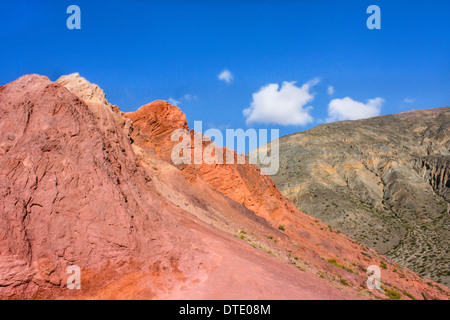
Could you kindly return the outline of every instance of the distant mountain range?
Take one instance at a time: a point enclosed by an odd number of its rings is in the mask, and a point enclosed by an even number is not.
[[[445,108],[419,110],[355,121],[346,121],[324,124],[307,131],[293,134],[280,138],[280,170],[272,178],[278,189],[302,211],[318,218],[332,227],[388,256],[393,260],[423,275],[450,286],[450,221],[449,217],[450,203],[450,107]]]

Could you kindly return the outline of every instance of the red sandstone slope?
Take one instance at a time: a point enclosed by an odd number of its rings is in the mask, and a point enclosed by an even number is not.
[[[369,265],[391,265],[383,274],[392,282],[385,281],[395,287],[403,287],[404,293],[415,289],[417,295],[425,287],[415,281],[423,282],[417,275],[401,267],[372,251],[368,254],[369,248],[360,246],[350,239],[333,231],[317,220],[297,210],[292,203],[282,196],[268,176],[261,175],[258,167],[247,163],[243,165],[223,164],[203,164],[178,165],[177,167],[189,183],[191,189],[204,184],[241,204],[258,216],[263,218],[272,229],[251,231],[254,237],[243,237],[254,245],[267,251],[276,251],[279,257],[302,268],[307,264],[307,269],[333,281],[342,282],[342,277],[347,282],[365,288],[366,273],[362,272]],[[133,122],[130,136],[149,158],[155,155],[171,164],[171,149],[179,142],[171,140],[172,131],[179,129],[188,129],[186,118],[180,109],[163,101],[155,101],[132,113],[124,114]],[[275,236],[276,243],[268,243],[260,239],[269,237],[273,239],[272,235],[279,225],[283,225],[287,228],[283,234]],[[328,259],[337,259],[339,267],[347,272],[336,272],[334,264],[330,271]],[[194,136],[199,134],[190,130],[191,144],[194,147]],[[212,142],[202,141],[203,150]],[[194,163],[194,152],[192,151],[190,163]],[[228,151],[224,148],[223,155]]]
[[[287,216],[297,211],[294,205],[283,197],[269,177],[261,174],[260,169],[256,166],[247,163],[240,165],[228,164],[208,164],[203,161],[201,165],[194,164],[194,151],[191,155],[191,165],[182,164],[177,166],[186,178],[192,181],[198,178],[206,182],[214,189],[227,196],[263,217],[268,218],[275,218],[282,223],[289,223]],[[133,121],[131,136],[135,143],[151,154],[155,153],[160,158],[171,163],[171,151],[178,141],[172,141],[171,137],[174,130],[181,129],[189,130],[185,116],[180,109],[164,101],[156,101],[142,107],[135,112],[125,114],[125,116]],[[236,164],[237,154],[228,148],[223,148],[223,162],[225,163],[226,153],[232,151]],[[202,145],[203,149],[213,142],[203,140]],[[195,132],[191,130],[191,146],[194,146],[194,138]]]
[[[238,183],[234,186],[246,194],[244,203],[212,182],[221,178],[224,186],[230,183],[221,169],[205,170],[214,173],[212,179],[199,167],[182,170],[171,165],[165,156],[170,148],[166,140],[174,126],[188,126],[173,106],[141,108],[141,119],[135,118],[133,124],[100,96],[104,93],[77,76],[58,80],[66,88],[41,76],[28,75],[0,88],[0,298],[7,298],[225,298],[254,298],[321,299],[371,297],[374,293],[366,292],[364,268],[371,264],[379,264],[382,258],[372,251],[373,259],[361,254],[363,249],[349,239],[326,229],[324,225],[297,211],[273,188],[270,179],[252,173],[257,167],[226,168],[239,176]],[[398,266],[388,265],[382,276],[387,288],[396,287],[421,299],[423,292],[429,297],[446,298],[441,287],[428,285],[415,274]],[[65,286],[66,266],[75,264],[82,268],[82,290],[68,290]],[[348,271],[327,261],[335,257],[340,264],[349,266]],[[286,223],[286,232],[277,231],[278,222]],[[251,206],[245,201],[256,201],[258,205]],[[257,190],[253,185],[263,185]]]

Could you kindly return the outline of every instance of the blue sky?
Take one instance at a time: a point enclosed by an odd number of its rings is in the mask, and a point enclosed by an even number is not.
[[[382,0],[332,1],[319,0],[289,1],[85,1],[18,1],[0,1],[0,84],[8,83],[25,74],[38,73],[55,80],[61,75],[77,72],[103,89],[109,101],[127,112],[154,100],[177,99],[192,128],[194,120],[203,120],[203,128],[279,128],[281,136],[310,128],[327,121],[378,114],[390,114],[416,109],[450,106],[450,1],[386,1]],[[81,7],[81,30],[70,30],[66,28],[67,8],[71,3]],[[366,8],[373,3],[381,8],[381,30],[368,30]],[[233,81],[219,80],[218,75],[228,69]],[[330,85],[334,92],[329,95]]]

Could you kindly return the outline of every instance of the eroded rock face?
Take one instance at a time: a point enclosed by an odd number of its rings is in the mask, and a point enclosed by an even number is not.
[[[435,155],[431,156],[419,157],[414,164],[414,168],[418,173],[425,180],[429,182],[435,192],[439,195],[443,197],[446,201],[450,203],[450,156]]]
[[[98,85],[90,83],[86,79],[82,77],[77,73],[74,73],[66,76],[62,76],[55,82],[67,88],[71,92],[87,103],[93,102],[94,103],[98,103],[106,105],[109,105],[104,92]]]
[[[140,108],[135,112],[124,115],[133,122],[131,136],[134,142],[139,146],[144,148],[148,151],[167,161],[170,161],[172,148],[177,142],[172,142],[171,137],[174,130],[188,130],[187,120],[184,114],[181,110],[165,101],[155,101]]]
[[[259,169],[251,165],[207,166],[203,164],[182,167],[176,166],[166,157],[172,143],[170,136],[174,128],[187,129],[186,118],[179,109],[160,101],[144,106],[135,113],[124,115],[108,103],[104,94],[79,76],[62,77],[56,84],[42,76],[28,75],[0,88],[0,298],[9,298],[196,299],[320,299],[386,298],[382,293],[365,291],[366,266],[385,263],[386,258],[332,230],[319,221],[298,211],[277,191],[269,178],[259,175]],[[448,298],[448,289],[422,279],[417,274],[389,261],[382,278],[391,286],[416,297]],[[67,266],[78,265],[82,269],[81,290],[67,290]],[[286,231],[278,230],[281,223]]]
[[[294,206],[282,196],[271,179],[267,176],[261,174],[261,170],[257,166],[249,164],[246,158],[244,164],[238,166],[238,153],[225,147],[222,150],[222,164],[208,164],[205,159],[201,159],[201,164],[196,164],[194,150],[190,154],[190,164],[181,164],[177,166],[186,178],[193,182],[197,179],[204,181],[214,189],[237,202],[242,204],[247,208],[266,218],[276,218],[284,224],[283,217],[288,216],[296,211]],[[192,149],[196,146],[195,137],[200,143],[201,155],[210,144],[214,144],[208,138],[204,139],[202,134],[189,129],[185,115],[176,107],[164,101],[156,101],[142,107],[137,111],[124,115],[133,121],[133,130],[131,136],[134,142],[151,154],[155,154],[165,160],[173,164],[171,157],[172,150],[180,141],[172,141],[172,133],[176,130],[186,130],[190,136]],[[233,164],[226,164],[227,153],[231,153],[230,159],[234,159]]]
[[[67,276],[66,267],[75,264],[82,268],[84,274],[93,275],[103,272],[116,279],[133,270],[151,270],[156,263],[166,266],[168,280],[175,261],[178,268],[183,268],[183,251],[194,245],[195,239],[191,243],[180,240],[184,237],[190,238],[190,231],[181,227],[172,234],[170,226],[176,224],[175,217],[165,214],[165,205],[155,195],[148,182],[144,187],[141,181],[150,181],[151,177],[138,165],[137,160],[126,138],[118,128],[113,119],[104,118],[100,125],[86,103],[59,85],[52,83],[45,77],[30,75],[22,78],[0,89],[1,123],[0,192],[2,199],[0,221],[1,232],[0,237],[0,295],[27,298],[49,294],[48,290],[62,287]],[[87,284],[86,293],[101,288],[104,284],[101,277],[92,280],[93,284]],[[147,292],[149,298],[159,293],[155,287]]]
[[[400,263],[427,276],[449,285],[448,267],[450,263],[449,245],[450,237],[448,169],[448,159],[450,152],[450,107],[415,111],[357,121],[346,121],[320,125],[313,129],[280,138],[280,169],[273,179],[280,191],[300,209],[322,220],[333,227],[383,253]]]

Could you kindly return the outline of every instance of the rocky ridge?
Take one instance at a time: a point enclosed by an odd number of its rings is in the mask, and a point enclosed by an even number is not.
[[[283,194],[295,204],[298,209],[320,219],[330,226],[375,249],[401,264],[426,276],[449,285],[450,246],[449,194],[450,108],[419,110],[355,121],[346,121],[319,125],[313,129],[280,138],[280,170],[272,179]]]
[[[299,211],[279,193],[270,179],[259,174],[259,169],[251,164],[207,167],[203,164],[178,167],[166,158],[172,142],[169,138],[174,128],[182,127],[188,129],[184,116],[177,107],[158,101],[141,108],[135,113],[125,114],[107,102],[103,92],[78,75],[61,78],[55,83],[42,76],[28,75],[0,88],[0,279],[0,297],[7,299],[35,298],[166,299],[279,299],[430,298],[448,299],[448,289],[425,279],[346,237],[317,220]],[[383,265],[383,293],[366,289],[366,268],[370,265]],[[67,266],[76,264],[82,269],[82,290],[68,290],[65,285]]]

